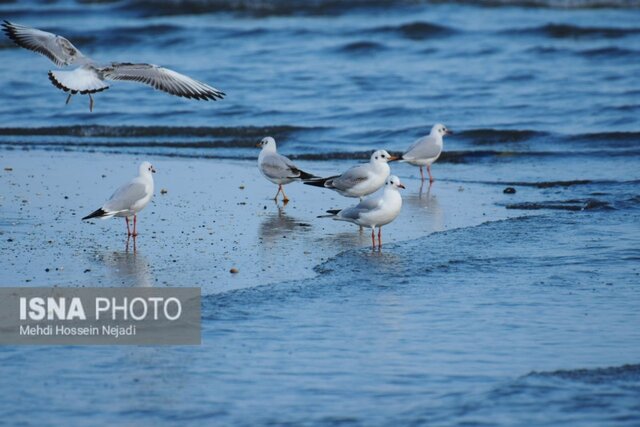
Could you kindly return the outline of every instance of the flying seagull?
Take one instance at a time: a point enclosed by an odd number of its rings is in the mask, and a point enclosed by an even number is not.
[[[402,156],[401,162],[405,162],[420,167],[421,178],[424,183],[425,179],[423,171],[423,166],[427,167],[430,182],[431,184],[434,180],[429,167],[440,157],[443,149],[443,139],[444,135],[450,135],[454,133],[441,124],[435,124],[432,128],[429,135],[423,137],[416,140]]]
[[[76,94],[88,95],[90,100],[89,108],[92,112],[94,103],[92,94],[106,90],[110,87],[105,81],[112,80],[119,80],[143,83],[173,95],[198,100],[215,100],[224,98],[224,93],[206,84],[169,69],[152,64],[138,63],[113,62],[106,65],[100,65],[90,58],[85,56],[68,40],[62,36],[9,22],[5,20],[2,26],[4,31],[9,38],[19,46],[43,55],[50,59],[59,68],[75,66],[74,70],[66,71],[49,71],[48,76],[52,83],[58,88],[68,93],[66,104],[70,102],[72,96]]]
[[[320,216],[320,218],[329,217],[335,220],[346,221],[356,224],[362,227],[371,227],[372,246],[375,248],[376,244],[375,239],[375,229],[378,228],[378,246],[382,247],[381,234],[381,227],[390,223],[399,215],[402,205],[402,198],[398,190],[404,187],[397,176],[391,175],[386,180],[383,194],[379,196],[370,196],[361,201],[358,205],[341,210],[328,210],[329,215]]]
[[[156,171],[150,162],[146,161],[139,166],[139,175],[128,182],[116,190],[107,202],[100,208],[81,219],[84,220],[98,218],[105,219],[113,217],[124,217],[126,221],[128,236],[137,236],[137,230],[136,225],[137,219],[137,215],[150,201],[153,195],[154,189],[154,184],[153,175]],[[133,232],[130,232],[129,219],[133,215]]]
[[[278,195],[282,192],[284,204],[289,201],[284,191],[283,186],[294,181],[316,178],[315,176],[301,170],[288,158],[277,153],[277,149],[275,139],[271,137],[264,137],[256,146],[262,148],[258,160],[258,165],[261,173],[270,181],[278,185],[278,191],[273,199],[277,201]]]
[[[386,150],[378,150],[372,154],[368,163],[353,166],[342,174],[326,178],[305,180],[304,184],[331,189],[346,197],[357,197],[361,198],[375,192],[382,187],[390,173],[390,169],[388,162],[398,160],[398,158],[389,154]]]

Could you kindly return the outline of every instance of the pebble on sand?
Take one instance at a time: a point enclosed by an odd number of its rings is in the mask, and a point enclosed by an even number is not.
[[[11,167],[5,167],[4,170],[9,172],[14,170],[13,169],[12,167]]]
[[[168,190],[164,188],[162,188],[160,192],[162,195],[167,194],[168,192]]]
[[[239,271],[237,268],[234,267],[230,269],[230,273],[232,274],[236,274],[240,272]]]
[[[503,191],[504,194],[514,194],[516,193],[516,189],[512,187],[506,187]]]

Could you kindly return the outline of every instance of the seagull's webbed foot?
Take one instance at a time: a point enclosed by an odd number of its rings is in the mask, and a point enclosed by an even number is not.
[[[281,186],[280,186],[283,197],[283,203],[285,204],[289,202],[289,198],[286,195],[284,191],[284,189],[281,184]]]

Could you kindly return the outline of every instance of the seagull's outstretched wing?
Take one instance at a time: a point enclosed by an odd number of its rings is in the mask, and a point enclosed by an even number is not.
[[[130,81],[139,82],[152,86],[156,89],[166,92],[173,95],[187,98],[205,100],[215,100],[224,98],[224,93],[206,84],[166,68],[151,64],[113,63],[111,66],[101,69],[104,79]]]
[[[9,38],[19,46],[41,54],[48,58],[59,67],[67,66],[77,62],[79,58],[84,58],[81,52],[70,42],[65,38],[51,33],[28,27],[12,23],[5,20],[2,25],[4,31]]]

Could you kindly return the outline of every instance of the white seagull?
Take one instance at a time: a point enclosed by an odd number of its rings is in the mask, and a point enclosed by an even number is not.
[[[401,162],[406,162],[420,167],[421,178],[424,183],[425,179],[423,171],[423,166],[427,166],[430,184],[434,181],[430,168],[431,164],[435,162],[441,155],[443,148],[443,136],[454,134],[442,124],[435,124],[432,128],[429,135],[423,137],[416,140],[406,152],[402,155]]]
[[[316,178],[315,176],[301,170],[288,158],[277,153],[276,140],[271,137],[266,137],[256,144],[256,147],[262,148],[258,158],[258,164],[260,172],[270,181],[278,185],[278,191],[273,199],[277,201],[278,195],[282,192],[284,204],[289,201],[284,191],[283,186],[294,181]]]
[[[154,184],[153,175],[156,171],[150,162],[146,161],[139,166],[139,175],[128,182],[116,190],[107,202],[100,208],[81,219],[84,220],[98,218],[105,219],[113,217],[124,217],[126,221],[128,236],[137,236],[137,230],[136,226],[137,218],[137,213],[141,211],[150,201],[154,192]],[[129,224],[129,217],[133,215],[133,232],[130,231]]]
[[[93,94],[110,88],[105,80],[119,80],[139,82],[176,96],[200,100],[211,100],[222,99],[225,94],[215,88],[169,69],[146,63],[131,63],[115,62],[100,65],[88,57],[84,56],[71,42],[64,37],[36,29],[12,23],[5,20],[2,26],[4,31],[9,38],[19,46],[44,55],[60,68],[71,66],[77,67],[70,71],[49,71],[48,76],[52,83],[58,88],[68,93],[66,104],[70,102],[72,96],[79,93],[88,95],[90,100],[89,109],[93,110]]]
[[[377,197],[373,196],[364,199],[358,205],[341,210],[331,210],[327,211],[330,215],[319,216],[322,217],[330,217],[336,220],[351,222],[362,227],[370,227],[372,231],[372,245],[375,249],[375,228],[378,227],[378,246],[382,247],[381,234],[381,227],[390,223],[399,215],[402,205],[402,198],[398,190],[400,188],[405,189],[397,176],[392,175],[386,180],[383,194]]]
[[[390,174],[390,168],[387,162],[398,160],[398,157],[392,156],[385,150],[378,150],[372,154],[368,163],[363,164],[352,167],[342,174],[326,178],[307,180],[303,182],[306,184],[331,189],[346,197],[357,197],[361,198],[375,192],[383,186],[387,178]]]

